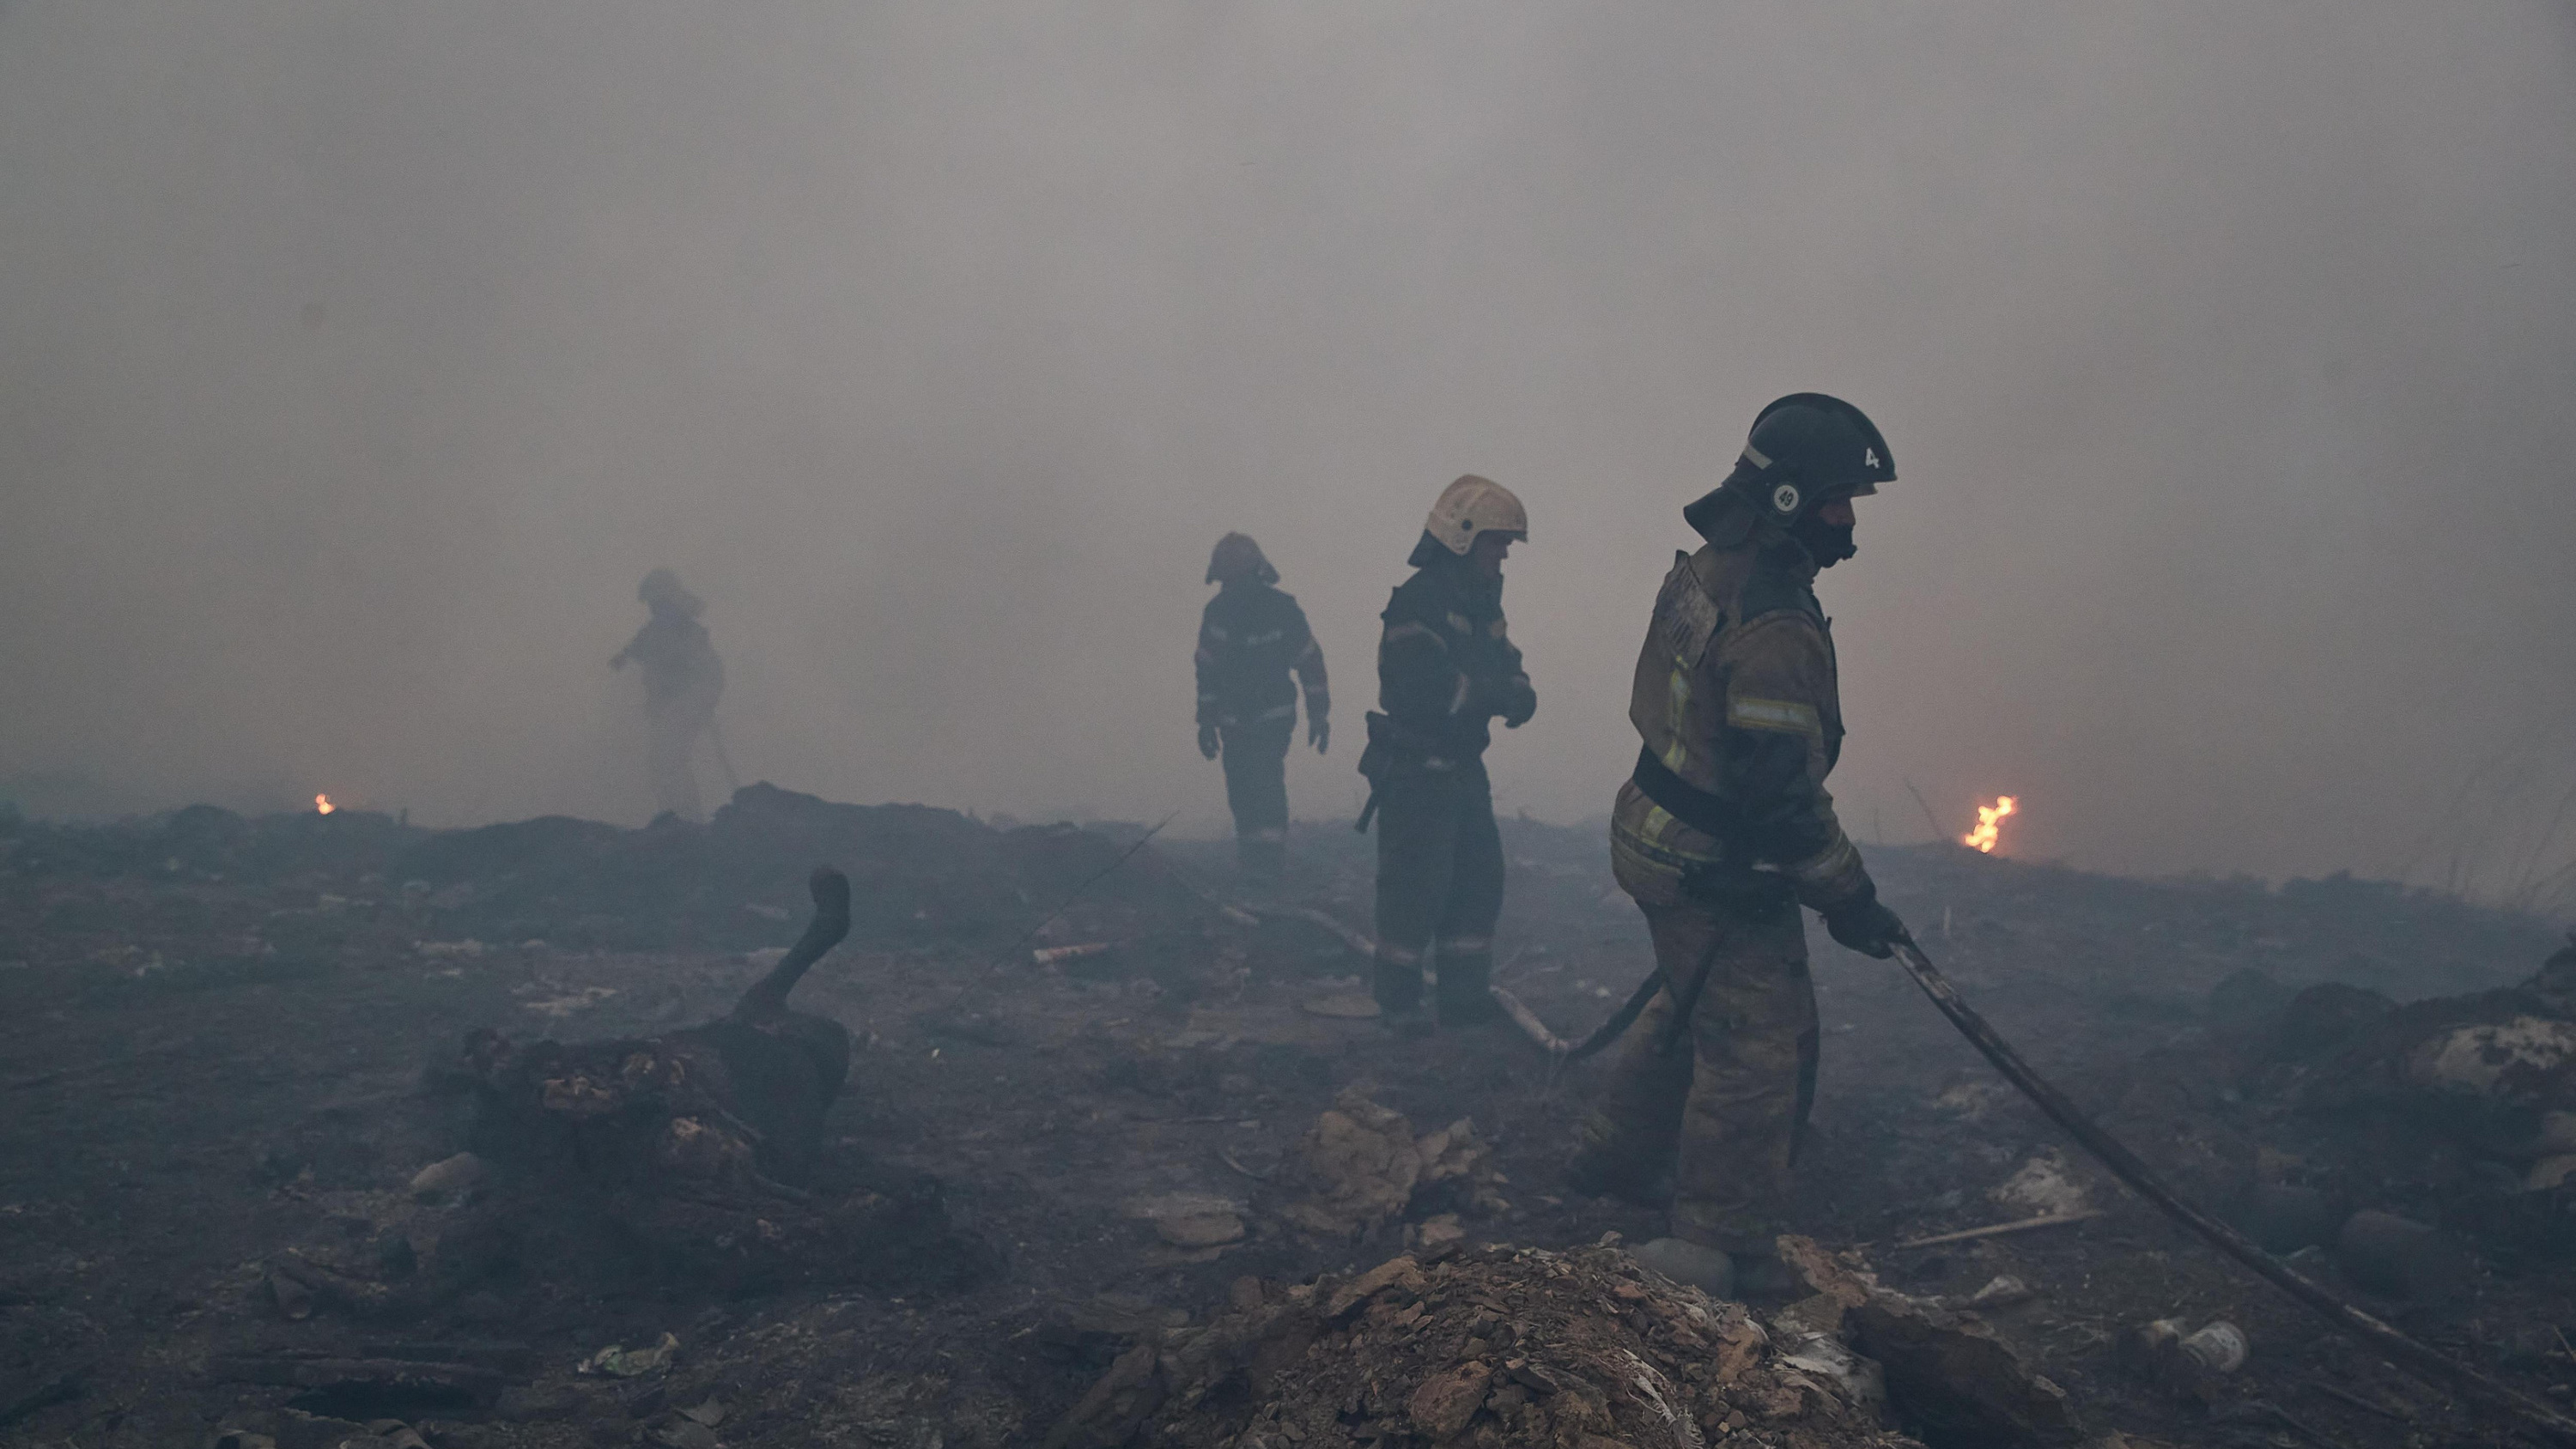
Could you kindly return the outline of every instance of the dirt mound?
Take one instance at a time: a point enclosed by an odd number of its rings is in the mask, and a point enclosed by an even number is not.
[[[250,817],[202,803],[157,816],[102,825],[57,825],[0,815],[0,861],[17,873],[30,876],[143,877],[155,880],[214,879],[273,881],[312,875],[346,878],[387,870],[395,859],[433,834],[381,813],[344,809],[327,816],[311,810]]]
[[[1049,1449],[1108,1449],[1132,1443],[1277,1449],[1313,1443],[1552,1445],[1565,1449],[1755,1441],[1787,1449],[1916,1444],[1885,1427],[1868,1391],[1869,1368],[1824,1336],[1777,1337],[1740,1304],[1718,1301],[1649,1273],[1613,1245],[1565,1252],[1491,1247],[1428,1263],[1403,1255],[1358,1275],[1284,1287],[1246,1278],[1234,1285],[1229,1310],[1205,1326],[1161,1330],[1127,1352],[1049,1435]]]
[[[437,889],[444,933],[498,941],[542,936],[560,946],[745,949],[768,943],[778,922],[800,910],[804,877],[816,861],[830,862],[849,875],[854,889],[852,941],[865,946],[1005,942],[1119,856],[1134,839],[1133,828],[1053,826],[1001,830],[956,811],[904,803],[859,807],[756,783],[742,789],[702,827],[667,819],[635,831],[555,816],[438,835],[419,843],[392,862],[396,879],[417,879]],[[1071,926],[1099,937],[1129,940],[1176,917],[1194,921],[1208,909],[1149,849],[1082,895]]]

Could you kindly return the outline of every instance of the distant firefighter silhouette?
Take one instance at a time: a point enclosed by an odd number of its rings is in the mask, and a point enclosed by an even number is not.
[[[1283,767],[1296,725],[1298,689],[1291,672],[1304,684],[1309,743],[1321,754],[1329,741],[1329,695],[1323,656],[1295,599],[1274,587],[1279,577],[1253,539],[1241,533],[1227,533],[1214,546],[1205,580],[1221,587],[1205,606],[1195,654],[1198,744],[1203,757],[1222,760],[1230,807],[1236,823],[1239,865],[1248,876],[1275,880],[1283,873],[1289,813]]]
[[[698,739],[713,730],[714,712],[724,688],[724,671],[705,627],[697,621],[705,606],[668,568],[655,568],[642,580],[637,597],[651,610],[651,618],[610,662],[615,670],[632,661],[641,667],[649,732],[648,763],[658,810],[695,822],[706,818],[690,760]]]

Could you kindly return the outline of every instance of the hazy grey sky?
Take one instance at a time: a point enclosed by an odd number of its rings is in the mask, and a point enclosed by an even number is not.
[[[1316,623],[1337,678],[1343,743],[1291,766],[1299,815],[1347,813],[1377,613],[1438,487],[1471,469],[1517,489],[1534,516],[1506,595],[1542,704],[1491,756],[1503,806],[1563,820],[1602,813],[1632,754],[1625,680],[1685,502],[1723,473],[1758,405],[1793,389],[1838,391],[1874,414],[1902,475],[1863,511],[1861,557],[1825,576],[1854,734],[1836,788],[1856,834],[1925,835],[1909,776],[1954,827],[1981,793],[2024,796],[2014,851],[2124,869],[2431,871],[2558,799],[2576,742],[2576,20],[2565,5],[2313,0],[2274,4],[995,4],[23,0],[0,11],[1,772],[83,775],[135,803],[285,804],[317,789],[447,822],[565,811],[633,820],[646,804],[632,678],[605,667],[639,619],[634,581],[666,562],[703,595],[733,683],[722,717],[745,772],[840,798],[1218,822],[1222,783],[1191,749],[1189,653],[1207,546],[1229,527],[1256,534]]]

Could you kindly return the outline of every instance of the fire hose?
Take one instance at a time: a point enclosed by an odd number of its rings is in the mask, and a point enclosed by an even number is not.
[[[2418,1341],[2299,1274],[2233,1228],[2175,1192],[2154,1171],[2047,1082],[1974,1010],[1912,940],[1893,942],[1897,961],[1932,1002],[1999,1072],[2122,1181],[2167,1214],[2359,1342],[2408,1367],[2450,1384],[2468,1397],[2516,1412],[2561,1443],[2576,1444],[2576,1419]]]
[[[1939,1010],[2000,1073],[2123,1182],[2167,1214],[2355,1340],[2478,1401],[2516,1413],[2561,1444],[2576,1445],[2576,1419],[2422,1343],[2296,1272],[2226,1223],[2172,1190],[2158,1174],[2050,1084],[1962,998],[1946,977],[1909,937],[1892,942],[1895,959]],[[1497,986],[1491,993],[1507,1015],[1547,1052],[1556,1067],[1593,1055],[1620,1038],[1668,981],[1667,973],[1658,966],[1604,1025],[1578,1044],[1558,1037],[1509,992]],[[1699,976],[1677,1002],[1676,1026],[1687,1021],[1714,958],[1714,944],[1699,964]],[[1669,1034],[1662,1047],[1670,1050],[1676,1039]]]

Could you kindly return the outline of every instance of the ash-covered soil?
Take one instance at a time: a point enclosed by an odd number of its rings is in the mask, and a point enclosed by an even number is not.
[[[301,1443],[792,1445],[1040,1444],[1122,1362],[1413,1250],[1434,1267],[1550,1262],[1487,1250],[1540,1248],[1615,1277],[1603,1235],[1655,1236],[1656,1214],[1564,1193],[1558,1169],[1598,1067],[1558,1073],[1509,1027],[1401,1044],[1347,1011],[1366,967],[1340,936],[1272,906],[1310,906],[1367,929],[1369,842],[1339,825],[1299,831],[1291,880],[1255,898],[1232,879],[1229,845],[1156,840],[1121,862],[1139,828],[1003,830],[925,806],[848,807],[754,786],[709,825],[629,830],[558,820],[437,834],[357,812],[247,820],[204,809],[114,828],[4,827],[0,858],[0,1441],[85,1446],[206,1444],[227,1429]],[[2258,1183],[2438,1225],[2462,1254],[2447,1281],[2383,1297],[2342,1281],[2312,1249],[2301,1261],[2424,1339],[2557,1403],[2576,1379],[2567,1188],[2534,1190],[2533,1165],[2443,1119],[2368,1107],[2323,1114],[2303,1091],[2332,1051],[2292,993],[2331,980],[2404,1001],[2497,989],[2529,978],[2561,940],[2543,924],[2364,882],[2127,881],[1935,848],[1871,852],[1888,897],[1975,1004],[2041,1068],[2191,1193],[2232,1206]],[[2432,1386],[2363,1356],[2107,1182],[1988,1070],[1893,967],[1845,953],[1812,938],[1826,1038],[1802,1229],[1909,1294],[1964,1299],[2004,1276],[2030,1291],[1981,1315],[2100,1430],[2171,1443],[2399,1445],[2496,1442],[2499,1431]],[[608,1222],[567,1209],[538,1232],[478,1217],[478,1185],[412,1191],[414,1175],[460,1151],[468,1129],[451,1070],[471,1030],[570,1040],[649,1036],[721,1017],[805,920],[807,872],[826,862],[854,883],[852,935],[796,988],[794,1005],[847,1026],[855,1053],[826,1134],[836,1179],[903,1185],[933,1226],[832,1277],[733,1286],[652,1271]],[[1611,884],[1598,832],[1505,822],[1512,871],[1498,979],[1569,1036],[1602,1020],[1650,965],[1640,920]],[[1338,1101],[1371,1103],[1435,1142],[1455,1171],[1339,1236],[1299,1144]],[[1423,1384],[1377,1376],[1378,1411],[1316,1393],[1254,1426],[1250,1399],[1139,1421],[1139,1443],[1433,1442],[1408,1409]],[[2141,1324],[2234,1322],[2252,1344],[2244,1369],[2187,1393],[2122,1350]],[[1527,1412],[1494,1345],[1455,1442],[1538,1442],[1576,1420]],[[1711,1443],[1797,1442],[1754,1396],[1692,1429]],[[2021,1234],[1918,1249],[1910,1238],[2084,1208],[2101,1217]],[[1637,1351],[1659,1328],[1614,1306],[1584,1344]],[[1419,1373],[1462,1382],[1475,1311]],[[1655,1443],[1614,1404],[1573,1436]],[[450,1364],[441,1383],[311,1364]],[[294,1263],[385,1294],[297,1292]]]

